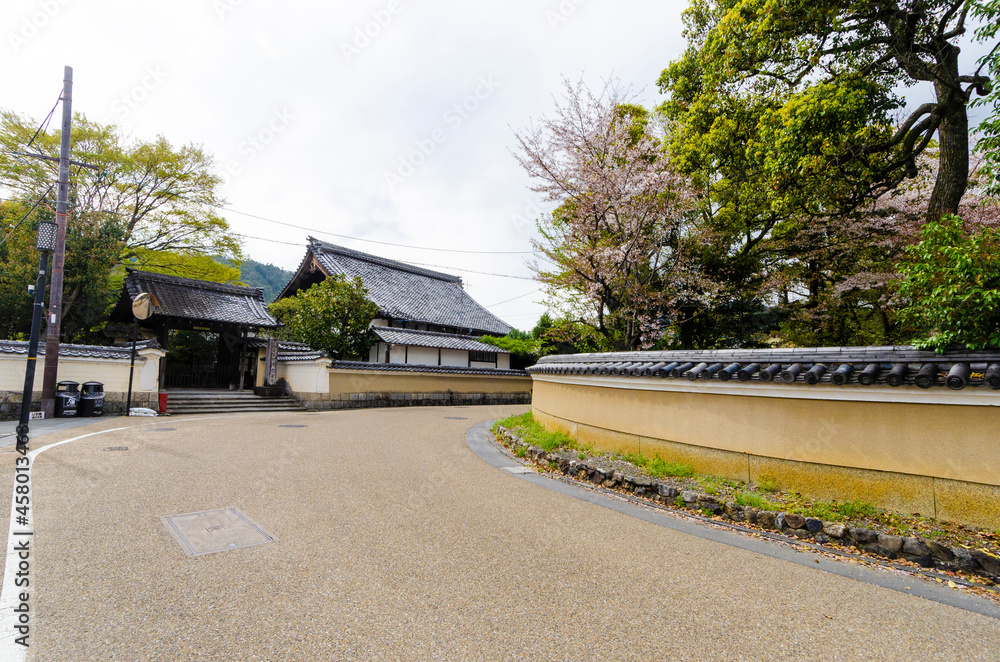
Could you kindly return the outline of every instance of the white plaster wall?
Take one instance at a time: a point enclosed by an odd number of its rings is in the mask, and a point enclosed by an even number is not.
[[[329,374],[328,370],[332,363],[331,359],[319,359],[312,362],[279,362],[277,369],[277,378],[284,378],[295,393],[329,393]]]
[[[469,363],[468,358],[468,352],[464,350],[457,350],[441,349],[441,366],[452,366],[467,367]]]
[[[494,362],[479,362],[475,361],[471,363],[470,367],[477,368],[485,368],[494,369],[498,367]]]
[[[410,346],[408,352],[407,363],[417,365],[427,365],[434,366],[438,365],[438,350],[434,348]]]
[[[498,354],[497,367],[500,369],[510,369],[510,354]]]
[[[392,345],[390,351],[389,363],[398,364],[404,364],[406,356],[406,349],[404,345]]]
[[[116,359],[73,357],[60,357],[57,374],[57,381],[75,381],[81,384],[88,381],[96,381],[104,383],[104,392],[125,392],[128,388],[130,359]],[[158,392],[159,358],[165,354],[160,350],[142,350],[137,352],[133,382],[133,392]],[[27,357],[23,355],[2,354],[0,358],[0,390],[19,392],[23,390]],[[41,391],[43,368],[43,356],[39,356],[34,383],[34,391]]]

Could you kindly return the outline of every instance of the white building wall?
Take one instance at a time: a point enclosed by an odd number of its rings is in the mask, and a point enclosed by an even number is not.
[[[390,350],[389,363],[401,364],[439,366],[439,352],[437,348],[417,346],[393,345]],[[440,366],[469,367],[469,351],[463,350],[440,349]],[[498,353],[497,362],[472,362],[470,367],[487,368],[510,369],[510,354]],[[369,362],[378,363],[385,363],[385,354],[388,346],[385,342],[377,341],[370,349],[368,358]]]
[[[468,351],[462,350],[441,349],[441,366],[453,366],[467,367],[469,363],[468,356]]]
[[[404,364],[406,361],[406,346],[402,345],[392,345],[390,349],[390,354],[389,363],[398,364]],[[382,355],[384,359],[384,353]]]
[[[408,346],[407,363],[415,365],[429,365],[434,366],[438,365],[438,349],[434,348],[414,346]]]

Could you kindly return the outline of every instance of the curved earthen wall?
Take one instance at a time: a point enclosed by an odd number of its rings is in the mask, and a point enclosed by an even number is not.
[[[604,451],[637,452],[691,465],[697,472],[756,482],[763,476],[776,479],[781,486],[817,498],[866,501],[882,507],[1000,529],[1000,395],[988,389],[957,391],[873,386],[862,390],[823,385],[806,387],[781,384],[645,379],[611,376],[534,374],[533,410],[538,421]]]

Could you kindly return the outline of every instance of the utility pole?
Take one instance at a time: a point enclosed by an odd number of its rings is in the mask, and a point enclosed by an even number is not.
[[[49,303],[49,314],[46,327],[46,343],[41,406],[46,418],[54,415],[55,394],[59,354],[67,220],[72,116],[72,92],[73,72],[72,67],[66,66],[64,70],[64,83],[62,95],[62,124],[56,216],[56,242],[53,256]]]

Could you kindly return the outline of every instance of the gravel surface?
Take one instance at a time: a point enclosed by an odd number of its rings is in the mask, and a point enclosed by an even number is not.
[[[39,456],[32,472],[35,524],[32,660],[440,660],[727,659],[869,659],[888,655],[932,659],[995,660],[1000,621],[667,529],[547,490],[487,465],[465,446],[465,431],[474,424],[525,410],[499,407],[385,409],[305,414],[230,415],[200,420],[192,417],[101,423],[107,428],[129,425],[127,430],[90,437],[49,450]],[[162,525],[160,516],[235,506],[279,538],[276,543],[188,558]],[[3,485],[12,485],[14,450],[0,449]]]

